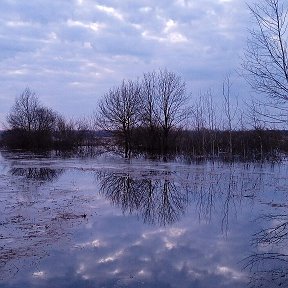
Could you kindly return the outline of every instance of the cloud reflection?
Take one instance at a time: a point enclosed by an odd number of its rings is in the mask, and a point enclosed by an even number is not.
[[[1,208],[3,212],[0,219],[2,243],[0,247],[0,263],[1,277],[14,277],[13,281],[7,280],[3,281],[3,287],[108,287],[197,287],[243,288],[247,286],[249,271],[242,271],[239,262],[249,251],[250,234],[254,234],[258,255],[269,252],[286,254],[287,247],[285,237],[280,237],[281,241],[276,241],[275,236],[287,231],[283,224],[287,222],[285,201],[264,201],[267,192],[271,196],[271,189],[277,187],[283,191],[287,188],[285,175],[268,167],[242,164],[204,163],[197,165],[184,165],[177,163],[150,163],[145,162],[108,164],[87,160],[81,163],[74,159],[67,164],[55,161],[51,168],[67,167],[60,176],[47,181],[39,188],[38,182],[29,177],[40,171],[26,174],[21,170],[13,175],[9,173],[5,175],[0,174]],[[257,223],[251,221],[255,215],[259,216],[268,207],[282,211],[269,218],[261,217],[262,232],[256,234]],[[28,200],[23,197],[34,186],[38,187],[39,195]],[[12,167],[30,167],[31,162],[21,160],[12,163]],[[285,271],[285,265],[278,261],[277,265]],[[255,275],[264,276],[256,270],[251,270]],[[26,182],[31,186],[23,185],[23,176]],[[33,165],[38,167],[37,161],[33,159]],[[86,219],[81,216],[84,212],[88,215]],[[273,266],[266,266],[265,272]],[[284,178],[275,185],[280,177]],[[271,242],[274,249],[270,251]],[[39,175],[35,179],[43,179]],[[270,243],[267,247],[268,238]]]

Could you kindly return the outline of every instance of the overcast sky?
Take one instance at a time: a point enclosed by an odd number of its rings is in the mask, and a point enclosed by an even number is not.
[[[16,97],[28,86],[35,91],[43,103],[68,117],[78,117],[91,114],[97,107],[97,101],[108,89],[118,84],[124,79],[135,79],[145,72],[166,68],[181,76],[186,82],[189,90],[195,95],[210,88],[217,91],[226,75],[231,72],[237,93],[242,93],[243,80],[234,79],[241,62],[240,57],[246,42],[250,19],[247,7],[244,0],[89,0],[0,0],[0,121],[4,121],[6,116]],[[215,91],[215,98],[220,97]]]

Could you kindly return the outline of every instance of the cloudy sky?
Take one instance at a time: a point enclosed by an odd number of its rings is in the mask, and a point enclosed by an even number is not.
[[[210,88],[217,91],[226,75],[231,73],[237,93],[240,93],[245,85],[243,80],[239,80],[235,72],[240,66],[240,57],[246,42],[250,19],[247,4],[242,0],[96,0],[0,0],[0,121],[4,121],[6,116],[16,97],[28,86],[37,93],[43,103],[68,117],[79,117],[92,114],[97,107],[97,101],[108,89],[120,83],[122,79],[135,79],[145,72],[165,68],[179,75],[186,81],[188,89],[195,95]],[[219,97],[215,91],[215,97]]]

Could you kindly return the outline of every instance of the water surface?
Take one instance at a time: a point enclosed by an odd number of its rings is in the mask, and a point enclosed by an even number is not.
[[[2,151],[0,165],[0,287],[214,287],[288,287],[287,215],[288,169],[287,161],[276,164],[214,163],[186,164],[180,161],[166,163],[137,159],[129,161],[109,155],[90,159],[66,158],[48,155],[14,154]]]

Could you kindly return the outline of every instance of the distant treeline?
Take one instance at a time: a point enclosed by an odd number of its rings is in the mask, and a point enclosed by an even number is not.
[[[256,130],[230,131],[217,131],[203,130],[199,131],[185,130],[173,130],[168,140],[167,153],[163,156],[162,140],[160,131],[154,131],[153,137],[147,137],[148,132],[143,128],[139,128],[132,132],[130,147],[130,157],[142,155],[152,158],[173,158],[176,156],[183,156],[187,159],[196,160],[202,159],[251,160],[264,160],[279,159],[284,155],[288,153],[288,131],[280,130]],[[0,145],[5,148],[14,150],[18,149],[34,151],[52,150],[78,152],[83,149],[93,154],[97,154],[97,150],[106,151],[113,151],[116,149],[124,154],[125,145],[120,131],[105,132],[107,131],[74,130],[48,133],[31,132],[20,130],[8,130],[2,132],[0,138]],[[230,144],[230,135],[232,139],[232,154]]]
[[[42,150],[97,151],[118,150],[127,158],[138,155],[145,155],[149,157],[166,159],[180,155],[190,159],[214,158],[251,160],[276,159],[288,152],[288,131],[272,129],[264,126],[254,106],[246,115],[246,122],[250,122],[250,128],[244,125],[243,113],[238,114],[240,110],[238,106],[232,105],[230,80],[228,77],[223,83],[223,102],[220,108],[216,106],[210,92],[200,96],[191,106],[186,91],[185,84],[180,77],[166,70],[146,74],[136,81],[123,81],[120,86],[110,89],[99,102],[97,113],[89,120],[67,120],[61,115],[53,110],[42,105],[34,92],[27,88],[16,100],[7,118],[8,129],[0,134],[0,145],[8,149]]]
[[[191,130],[182,130],[172,131],[168,141],[168,156],[182,155],[192,160],[201,159],[213,159],[218,158],[230,160],[234,158],[240,160],[251,160],[278,159],[288,152],[288,131],[280,130],[253,130],[223,131],[217,130],[213,131],[204,129],[199,131]],[[133,152],[136,154],[140,152],[156,157],[161,153],[161,133],[157,136],[155,133],[154,138],[147,137],[145,131],[140,129],[135,132],[133,140]]]

